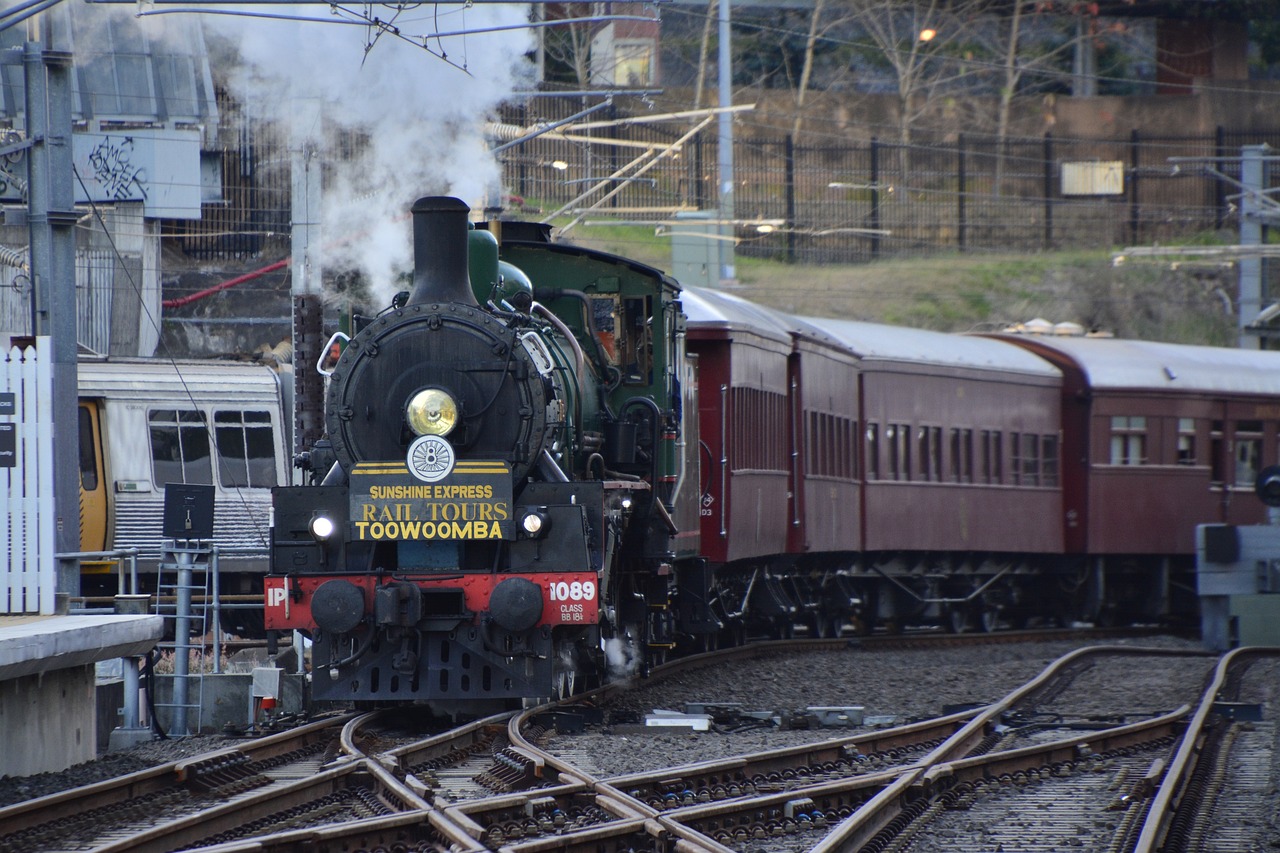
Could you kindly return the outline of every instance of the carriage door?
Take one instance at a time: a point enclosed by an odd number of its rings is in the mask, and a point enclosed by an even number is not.
[[[78,407],[79,430],[79,468],[80,490],[79,499],[81,542],[80,547],[82,551],[101,551],[107,549],[108,521],[108,497],[105,485],[100,405],[97,401],[81,400]]]

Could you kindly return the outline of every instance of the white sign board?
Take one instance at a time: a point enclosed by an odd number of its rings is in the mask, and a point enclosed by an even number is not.
[[[74,134],[73,155],[77,179],[75,185],[76,203],[108,203],[124,201],[141,201],[144,205],[144,217],[156,218],[199,219],[201,214],[201,188],[200,137],[198,132],[151,129],[141,129],[103,133]]]

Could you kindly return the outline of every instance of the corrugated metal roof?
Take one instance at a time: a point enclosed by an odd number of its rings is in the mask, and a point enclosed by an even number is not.
[[[807,323],[839,340],[863,360],[887,360],[986,370],[994,370],[1057,378],[1059,371],[1044,360],[1020,348],[991,339],[864,322],[815,318],[801,318]]]
[[[216,137],[219,116],[208,53],[199,16],[167,18],[163,26],[145,27],[128,7],[68,3],[41,12],[41,20],[55,49],[73,53],[72,100],[74,118],[90,125],[118,123],[167,127],[198,126],[205,131],[208,144]],[[0,66],[0,116],[20,126],[24,106],[23,68],[20,64]],[[0,31],[0,48],[21,47],[26,35],[24,26]]]
[[[763,337],[769,337],[790,343],[791,333],[795,325],[795,319],[783,313],[772,310],[725,292],[700,288],[684,287],[681,292],[681,300],[691,329],[702,327],[714,327],[732,330],[751,330]]]
[[[180,399],[188,395],[202,403],[224,400],[241,403],[275,399],[278,394],[279,379],[270,368],[236,361],[205,361],[128,358],[97,359],[81,359],[77,366],[79,393],[83,396],[108,396],[115,399]]]
[[[1185,345],[1146,341],[1098,338],[1015,337],[1010,335],[1007,340],[1022,340],[1063,353],[1083,370],[1091,387],[1103,389],[1143,389],[1201,391],[1269,395],[1280,394],[1280,352]]]

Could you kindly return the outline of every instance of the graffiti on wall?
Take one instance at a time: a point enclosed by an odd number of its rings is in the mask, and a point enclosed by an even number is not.
[[[133,162],[135,151],[135,142],[132,136],[114,137],[108,135],[102,138],[90,151],[88,160],[94,179],[105,194],[105,200],[117,201],[134,200],[145,200],[148,196],[146,185],[147,181],[145,169]]]

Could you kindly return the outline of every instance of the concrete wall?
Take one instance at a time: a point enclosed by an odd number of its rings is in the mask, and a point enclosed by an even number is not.
[[[1232,596],[1230,604],[1231,615],[1236,623],[1238,646],[1280,646],[1280,594],[1266,594],[1244,595]]]
[[[90,664],[0,681],[0,776],[25,776],[43,772],[58,771],[97,758],[95,682],[94,664]]]
[[[200,732],[211,733],[222,731],[226,727],[242,728],[249,725],[249,700],[253,678],[251,674],[234,673],[203,676],[200,687],[194,679],[188,686],[189,701],[193,703],[199,698],[202,705],[202,712],[197,720],[195,709],[188,709],[187,723],[191,733],[195,733],[198,724]],[[277,713],[301,713],[305,707],[305,687],[302,676],[285,674],[281,678],[280,695],[277,702]],[[174,710],[161,706],[172,701],[173,676],[156,676],[156,695],[157,713],[162,726],[168,733],[173,734]]]

